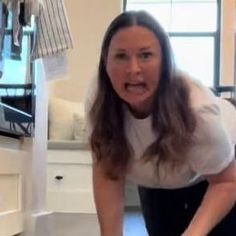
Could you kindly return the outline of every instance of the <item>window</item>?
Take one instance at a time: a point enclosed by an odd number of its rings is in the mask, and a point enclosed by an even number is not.
[[[23,27],[22,31],[18,29],[19,34],[13,34],[12,19],[12,14],[9,10],[7,19],[8,21],[4,29],[3,45],[1,45],[0,58],[0,124],[0,131],[4,130],[7,135],[17,135],[21,134],[25,136],[33,136],[34,113],[35,101],[33,65],[30,57],[32,41],[34,34],[34,20],[32,16],[31,27],[27,26]]]
[[[32,17],[31,23],[31,27],[27,26],[28,27],[23,27],[23,34],[21,43],[21,47],[13,50],[12,35],[12,21],[11,12],[9,12],[8,22],[8,26],[5,32],[4,39],[4,47],[2,53],[2,60],[0,61],[0,65],[2,72],[2,76],[0,80],[0,85],[10,84],[20,85],[33,83],[32,82],[33,77],[32,72],[32,64],[30,60],[30,51],[32,42],[31,41],[34,30],[34,18]],[[0,89],[0,95],[4,95],[14,93],[14,95],[23,95],[23,89],[17,89],[17,93],[13,90],[9,89],[9,90]]]
[[[125,10],[145,10],[154,16],[162,25],[169,35],[175,58],[174,58],[178,68],[186,72],[195,78],[201,81],[207,86],[214,86],[219,85],[219,65],[220,25],[219,21],[220,17],[220,0],[127,0],[125,3]]]
[[[0,81],[1,84],[22,84],[26,83],[27,80],[29,80],[30,74],[28,70],[29,70],[29,40],[29,35],[25,34],[23,37],[22,42],[21,51],[20,55],[14,56],[16,55],[13,55],[10,49],[12,43],[11,42],[11,35],[6,34],[4,38],[3,65],[3,76],[1,80]]]

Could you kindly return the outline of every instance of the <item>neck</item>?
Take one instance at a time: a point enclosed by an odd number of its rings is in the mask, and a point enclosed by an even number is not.
[[[152,110],[148,108],[142,109],[137,109],[128,105],[128,108],[135,118],[142,119],[144,119],[150,115],[151,111]]]

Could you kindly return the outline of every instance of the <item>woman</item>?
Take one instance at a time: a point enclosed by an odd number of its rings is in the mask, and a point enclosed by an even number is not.
[[[236,197],[236,167],[234,157],[234,150],[236,130],[236,112],[230,104],[214,96],[209,90],[190,78],[178,72],[174,66],[168,37],[159,24],[148,13],[131,11],[123,13],[113,20],[106,32],[102,46],[98,74],[98,88],[92,90],[87,98],[86,107],[89,123],[93,156],[93,179],[95,200],[102,236],[121,236],[124,207],[124,186],[127,177],[139,186],[139,192],[145,221],[148,233],[152,236],[201,236],[205,235],[222,236],[231,236],[236,235],[234,224],[236,213],[234,206]]]

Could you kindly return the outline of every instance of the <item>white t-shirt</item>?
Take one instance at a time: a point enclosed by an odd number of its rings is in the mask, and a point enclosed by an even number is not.
[[[161,162],[157,169],[154,161],[144,161],[141,157],[148,146],[155,141],[156,136],[151,126],[151,116],[144,119],[136,119],[126,107],[125,111],[125,129],[126,135],[134,151],[134,158],[132,158],[130,168],[127,174],[127,179],[137,184],[148,187],[173,189],[171,188],[179,188],[192,185],[204,179],[204,175],[217,174],[227,167],[234,157],[234,147],[236,143],[236,111],[232,104],[224,100],[213,95],[211,91],[192,80],[187,80],[190,90],[190,97],[191,105],[196,115],[197,121],[197,126],[194,132],[195,140],[194,145],[187,154],[188,158],[184,164],[179,166],[174,166],[168,162]]]

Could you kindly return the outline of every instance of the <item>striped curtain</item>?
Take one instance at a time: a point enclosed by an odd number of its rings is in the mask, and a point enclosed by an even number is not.
[[[31,56],[32,60],[49,56],[56,54],[68,49],[73,48],[72,36],[70,31],[64,0],[43,0],[43,8],[37,19],[36,17],[36,35],[34,44],[32,54]]]

